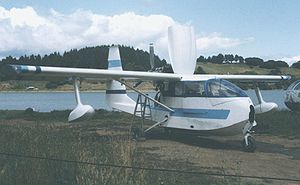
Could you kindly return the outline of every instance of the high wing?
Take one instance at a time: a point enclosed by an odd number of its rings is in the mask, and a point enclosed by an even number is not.
[[[62,77],[73,77],[89,79],[102,80],[137,80],[141,79],[146,80],[180,80],[181,76],[177,74],[165,73],[150,72],[130,71],[118,71],[114,70],[94,69],[78,68],[56,67],[37,66],[19,65],[8,65],[4,71],[6,72],[6,76],[10,79],[26,79],[47,80],[56,79]]]
[[[277,82],[283,80],[288,80],[292,77],[284,75],[221,75],[215,74],[217,75],[210,74],[206,75],[193,75],[200,77],[198,78],[211,79],[215,78],[228,80],[242,82],[249,82],[247,83],[256,82]]]
[[[176,81],[194,79],[205,80],[217,78],[221,79],[232,80],[242,82],[274,82],[284,80],[289,80],[291,76],[277,75],[223,75],[213,74],[189,75],[179,74],[165,73],[151,72],[129,71],[120,71],[101,69],[70,68],[64,67],[54,67],[38,66],[16,65],[7,65],[5,71],[7,76],[11,79],[28,79],[45,80],[49,80],[59,78],[64,78],[73,77],[89,79],[102,80],[144,80],[148,81],[167,80],[172,80]]]

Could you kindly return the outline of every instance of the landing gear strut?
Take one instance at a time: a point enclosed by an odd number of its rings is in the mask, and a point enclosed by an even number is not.
[[[243,130],[244,138],[242,142],[242,146],[244,150],[244,151],[249,152],[254,152],[256,148],[255,140],[254,139],[251,135],[251,133],[254,133],[254,131],[251,131],[252,128],[257,125],[256,121],[255,120],[255,110],[253,105],[250,105],[249,120],[245,126]]]
[[[245,126],[243,130],[244,138],[242,142],[242,146],[244,150],[244,151],[249,152],[254,152],[256,148],[256,145],[255,140],[251,135],[251,133],[254,133],[254,131],[251,131],[252,128],[257,125],[255,121],[252,123],[248,122]]]
[[[249,132],[244,136],[244,138],[242,142],[242,146],[244,150],[244,151],[249,152],[254,152],[256,148],[256,144],[255,139],[251,136]]]

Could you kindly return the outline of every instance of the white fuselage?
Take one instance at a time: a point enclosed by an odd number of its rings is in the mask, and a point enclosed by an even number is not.
[[[220,132],[223,134],[227,134],[242,133],[242,131],[249,118],[249,107],[253,104],[250,98],[244,94],[240,96],[234,94],[234,96],[217,94],[213,95],[208,95],[210,90],[209,84],[202,83],[205,88],[203,88],[203,94],[196,92],[199,87],[195,88],[196,82],[187,81],[189,82],[182,82],[180,86],[184,88],[186,92],[181,92],[177,97],[175,93],[171,95],[166,92],[162,92],[159,101],[174,110],[174,112],[166,111],[158,105],[152,107],[152,118],[158,122],[162,120],[168,115],[168,120],[162,126],[169,128],[173,128],[180,129],[198,131],[215,131]],[[192,95],[188,88],[194,88],[195,91]],[[231,89],[227,89],[223,84],[222,88],[231,92]],[[227,133],[222,133],[223,129]],[[219,89],[220,92],[221,87],[217,86]],[[213,83],[218,82],[216,79]]]
[[[161,102],[166,105],[172,108],[176,112],[172,113],[165,111],[159,107],[153,107],[152,112],[153,117],[157,122],[162,120],[165,116],[169,116],[168,120],[163,126],[165,127],[181,129],[199,131],[207,131],[211,130],[218,131],[221,129],[231,127],[235,129],[230,131],[234,132],[239,131],[237,132],[242,133],[243,126],[248,122],[249,110],[249,106],[253,104],[249,97],[216,98],[204,97],[161,97]]]

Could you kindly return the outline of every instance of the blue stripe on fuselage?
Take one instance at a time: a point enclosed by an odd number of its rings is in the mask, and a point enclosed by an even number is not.
[[[171,112],[171,116],[178,117],[183,117],[196,118],[213,119],[227,119],[230,112],[230,110],[211,109],[191,109],[175,108],[171,108],[176,112],[172,113]]]
[[[122,60],[109,60],[108,63],[108,70],[110,68],[117,67],[121,67],[122,66],[121,61]]]

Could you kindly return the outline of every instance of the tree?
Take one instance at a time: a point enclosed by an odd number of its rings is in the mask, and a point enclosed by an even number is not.
[[[76,49],[72,49],[63,53],[63,56],[58,52],[51,53],[42,57],[39,55],[22,56],[18,59],[14,58],[10,56],[3,59],[1,63],[6,64],[12,64],[35,65],[48,66],[65,67],[86,68],[107,69],[108,64],[107,60],[108,56],[108,50],[109,46],[103,45],[104,46],[90,47],[86,47],[78,50]],[[123,69],[127,70],[131,70],[148,71],[150,68],[149,53],[145,51],[126,46],[120,46],[120,53],[122,61]],[[165,60],[161,60],[158,56],[155,56],[155,67],[162,67],[167,64]]]
[[[200,56],[197,58],[197,62],[202,62],[203,63],[207,62],[204,56]]]
[[[239,63],[244,63],[244,58],[242,56],[236,55],[235,54],[234,60],[238,62]]]
[[[225,57],[225,61],[228,63],[232,63],[233,59],[234,61],[234,56],[231,54],[226,54]]]
[[[295,63],[293,63],[291,67],[295,68],[300,69],[300,61],[299,61]]]
[[[261,59],[257,57],[248,57],[250,58],[246,58],[245,61],[246,64],[252,66],[257,66],[261,65],[264,61]]]
[[[218,56],[213,55],[211,58],[211,62],[213,63],[222,64],[224,60],[224,56],[221,54],[216,55]]]
[[[261,64],[260,65],[261,68],[274,69],[282,67],[289,67],[287,63],[283,61],[281,61],[269,60]]]

